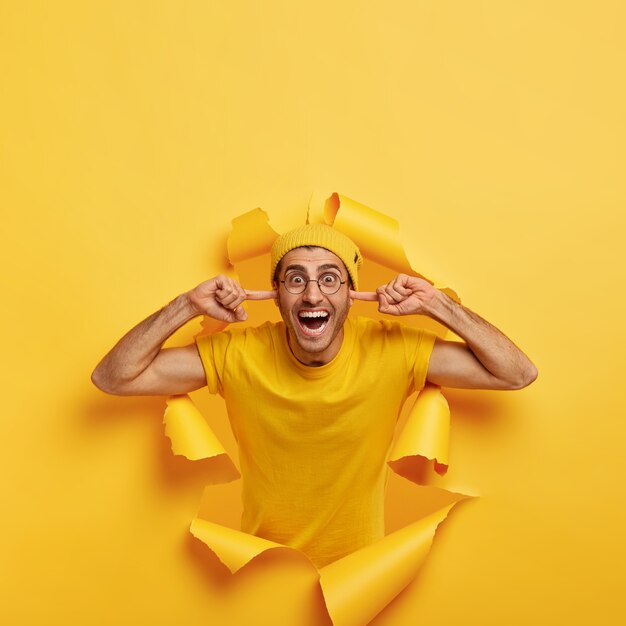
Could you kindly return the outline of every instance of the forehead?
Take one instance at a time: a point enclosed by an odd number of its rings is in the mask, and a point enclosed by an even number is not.
[[[282,259],[280,263],[280,267],[285,270],[294,265],[303,266],[308,272],[314,272],[325,266],[335,266],[343,272],[347,272],[343,261],[336,255],[325,248],[317,247],[308,248],[302,247],[289,251]]]

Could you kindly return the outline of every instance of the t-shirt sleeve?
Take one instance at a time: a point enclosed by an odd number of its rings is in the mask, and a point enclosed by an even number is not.
[[[231,338],[229,332],[222,332],[217,334],[205,335],[196,338],[196,344],[204,369],[209,391],[214,394],[218,393],[222,395],[223,389],[222,385],[223,381],[224,366],[226,354]]]
[[[425,386],[430,358],[436,339],[436,335],[423,329],[419,331],[420,336],[415,355],[414,378],[415,390],[419,391]]]
[[[436,338],[436,335],[424,329],[418,329],[403,327],[403,335],[407,361],[413,372],[413,383],[411,391],[419,391],[425,386],[429,363]]]

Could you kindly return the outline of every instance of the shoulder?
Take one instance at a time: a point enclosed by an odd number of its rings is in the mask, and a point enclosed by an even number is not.
[[[404,347],[410,352],[422,346],[429,345],[431,350],[434,343],[435,335],[423,328],[416,328],[395,320],[379,319],[364,317],[355,317],[350,319],[355,336],[359,342],[381,342],[389,347],[395,345]]]
[[[382,337],[401,336],[405,333],[419,333],[422,329],[415,329],[395,320],[377,319],[359,316],[360,317],[348,318],[352,324],[353,331],[360,336]]]
[[[197,348],[206,373],[207,385],[212,393],[223,393],[224,385],[242,372],[261,368],[267,364],[267,356],[277,349],[280,335],[280,323],[274,324],[269,322],[257,327],[238,327],[234,325],[221,332],[196,337]]]
[[[235,325],[229,327],[221,332],[205,335],[197,336],[196,341],[199,347],[205,348],[210,346],[214,350],[223,351],[257,345],[266,346],[274,343],[284,326],[283,322],[265,322],[264,324],[253,327],[239,327]]]

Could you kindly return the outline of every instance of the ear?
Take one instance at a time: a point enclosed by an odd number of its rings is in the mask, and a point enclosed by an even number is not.
[[[276,294],[277,295],[273,298],[274,304],[278,307],[279,305],[278,294],[279,290],[278,289],[279,285],[278,285],[277,281],[274,280],[272,283],[273,288]]]

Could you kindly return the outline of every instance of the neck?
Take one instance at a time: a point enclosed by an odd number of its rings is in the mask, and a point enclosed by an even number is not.
[[[322,351],[318,352],[312,352],[304,350],[290,334],[287,329],[287,342],[290,350],[296,359],[304,365],[311,367],[319,367],[327,364],[335,358],[341,349],[344,335],[344,331],[342,327],[339,332],[328,347]]]

